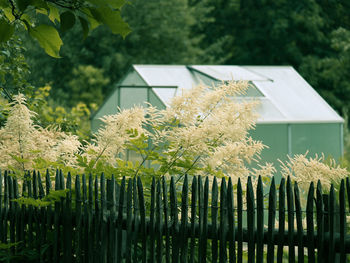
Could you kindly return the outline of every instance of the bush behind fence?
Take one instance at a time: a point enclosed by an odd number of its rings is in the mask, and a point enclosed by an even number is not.
[[[104,175],[97,177],[76,176],[74,186],[70,173],[65,178],[61,172],[55,173],[54,190],[66,190],[55,198],[49,173],[43,179],[39,173],[34,172],[23,181],[19,181],[5,172],[0,178],[0,238],[2,249],[1,258],[13,262],[189,262],[281,262],[287,259],[291,262],[303,262],[306,255],[308,262],[345,262],[350,251],[350,236],[347,232],[346,217],[347,212],[346,197],[350,208],[350,179],[342,180],[337,194],[332,186],[327,194],[323,194],[320,182],[316,187],[311,182],[306,201],[306,210],[303,211],[298,185],[282,178],[277,188],[273,178],[269,187],[269,194],[264,196],[264,189],[260,178],[254,190],[250,178],[244,190],[239,180],[235,187],[230,180],[222,179],[219,186],[216,177],[210,185],[208,177],[193,177],[190,186],[188,176],[184,178],[181,192],[177,191],[173,177],[170,181],[153,179],[150,189],[144,189],[141,178],[123,179],[118,184],[114,178],[106,179]],[[21,196],[28,197],[39,202],[17,202]]]

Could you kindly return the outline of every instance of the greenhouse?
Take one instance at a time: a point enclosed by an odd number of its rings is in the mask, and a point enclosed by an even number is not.
[[[146,106],[145,101],[160,108],[166,108],[171,99],[183,90],[190,89],[194,86],[203,83],[211,86],[222,81],[244,80],[249,82],[249,87],[244,97],[237,99],[256,99],[260,101],[258,112],[260,117],[257,122],[256,129],[251,131],[253,138],[261,141],[270,148],[262,150],[262,162],[272,162],[277,164],[277,159],[285,159],[288,155],[303,154],[309,151],[310,156],[324,153],[325,157],[331,156],[336,159],[340,158],[343,152],[343,120],[311,86],[290,66],[250,66],[174,65],[133,65],[123,79],[118,83],[103,104],[92,118],[92,130],[96,131],[101,124],[100,117],[117,113],[118,108],[129,108],[135,105],[142,105]]]

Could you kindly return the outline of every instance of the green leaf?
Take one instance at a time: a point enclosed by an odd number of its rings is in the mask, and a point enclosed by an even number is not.
[[[16,1],[18,9],[22,12],[31,4],[31,1],[25,0],[18,0]]]
[[[21,242],[11,243],[4,243],[0,242],[0,250],[6,250],[18,245],[19,244],[23,241],[19,241]]]
[[[27,163],[31,160],[23,158],[22,158],[18,156],[11,154],[9,154],[11,157],[19,163]]]
[[[29,28],[29,32],[30,36],[38,41],[40,46],[44,49],[47,54],[51,56],[56,58],[60,58],[59,53],[61,47],[63,43],[57,31],[54,27],[47,25],[43,24],[33,28]]]
[[[36,9],[36,13],[46,15],[48,15],[48,11],[47,10],[42,8],[43,9]]]
[[[88,35],[89,31],[89,26],[87,20],[79,16],[79,18],[83,31],[83,35],[85,40],[86,39]]]
[[[14,32],[14,26],[9,24],[6,20],[2,19],[0,21],[0,43],[8,41],[10,39]]]
[[[107,4],[109,4],[112,8],[119,9],[126,4],[126,1],[124,0],[107,0],[107,2],[106,0]]]
[[[128,24],[124,21],[123,20],[121,16],[120,11],[114,10],[107,6],[101,6],[103,7],[95,8],[90,8],[92,14],[96,20],[101,22],[109,27],[114,34],[119,34],[123,36],[124,37],[131,32],[131,30]]]
[[[95,6],[95,7],[99,7],[103,6],[108,5],[113,8],[115,9],[119,9],[126,4],[126,1],[124,0],[87,0],[87,2],[88,2]]]
[[[49,16],[48,16],[50,20],[54,23],[55,23],[55,21],[61,22],[60,21],[59,9],[51,4],[48,5],[49,12]]]
[[[2,10],[7,18],[8,18],[9,21],[12,22],[16,19],[13,15],[12,13],[12,9],[9,7],[5,8],[2,9]]]
[[[72,12],[68,11],[65,12],[60,15],[60,18],[61,24],[60,28],[62,32],[65,32],[73,27],[75,23],[75,16]]]
[[[33,6],[37,9],[43,8],[48,9],[48,5],[46,1],[42,0],[33,0],[29,1],[31,3],[29,4]]]
[[[0,7],[3,7],[4,8],[9,6],[9,2],[6,0],[0,0]]]
[[[89,20],[90,26],[90,31],[94,30],[96,28],[100,25],[100,22],[94,18],[94,17],[90,9],[86,8],[82,8],[81,11],[86,15],[88,22]]]

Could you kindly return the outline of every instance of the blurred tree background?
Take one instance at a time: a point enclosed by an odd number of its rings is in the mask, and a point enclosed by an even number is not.
[[[5,61],[15,60],[16,64],[23,64],[24,57],[30,67],[23,66],[25,78],[20,85],[29,83],[34,87],[43,87],[47,85],[52,87],[49,97],[52,104],[67,107],[73,107],[81,102],[86,104],[90,110],[101,104],[115,84],[133,64],[227,64],[250,65],[291,65],[343,116],[349,115],[350,92],[350,1],[346,0],[331,1],[327,0],[204,0],[147,0],[132,0],[122,8],[122,17],[130,25],[132,32],[124,39],[119,35],[112,34],[111,29],[104,27],[96,27],[84,41],[80,24],[75,25],[70,31],[60,33],[64,44],[60,50],[61,59],[51,58],[25,33],[18,35],[22,45],[9,47],[0,56]],[[7,80],[9,85],[16,86],[15,80],[22,77]],[[22,73],[16,67],[11,69],[16,76]],[[12,58],[8,52],[17,53]]]

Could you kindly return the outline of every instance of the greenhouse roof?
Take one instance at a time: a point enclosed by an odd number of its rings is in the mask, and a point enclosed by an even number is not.
[[[276,123],[280,122],[289,123],[308,123],[312,122],[316,123],[325,122],[343,122],[343,120],[327,103],[296,71],[292,66],[229,66],[195,65],[188,66],[180,65],[134,65],[133,67],[141,77],[153,90],[165,105],[169,105],[170,100],[183,89],[190,89],[205,79],[214,82],[218,81],[239,80],[243,80],[250,81],[256,90],[255,95],[245,96],[244,99],[248,99],[253,98],[262,101],[257,112],[261,115],[257,123]],[[162,87],[174,87],[165,89]]]

